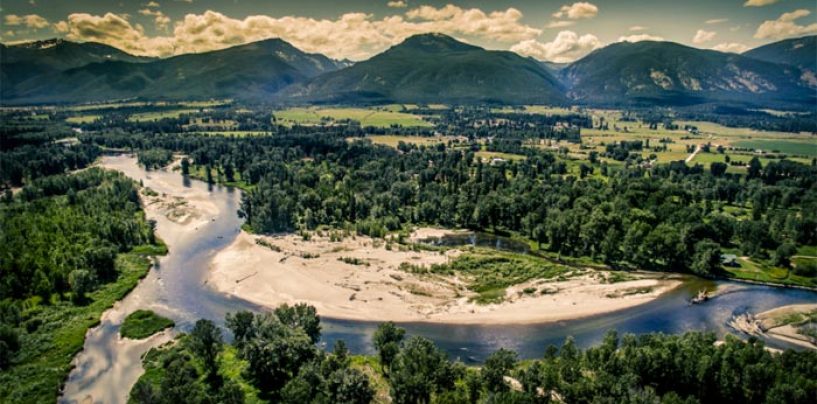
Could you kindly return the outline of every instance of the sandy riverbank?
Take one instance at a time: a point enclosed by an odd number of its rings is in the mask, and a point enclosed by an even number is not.
[[[333,242],[327,237],[314,236],[309,242],[296,235],[256,236],[242,232],[231,245],[214,256],[208,283],[217,290],[267,307],[304,302],[314,305],[321,315],[334,318],[376,321],[421,321],[447,323],[531,323],[566,320],[619,310],[648,302],[681,283],[678,279],[663,279],[660,274],[639,274],[625,282],[605,283],[607,273],[588,270],[566,280],[535,280],[507,288],[504,303],[481,305],[470,301],[474,294],[467,289],[464,281],[455,276],[415,275],[399,269],[401,262],[426,266],[443,263],[463,253],[455,249],[444,251],[398,251],[397,244],[389,251],[382,241],[359,236]],[[433,229],[419,229],[411,238],[416,239],[442,235],[442,231]],[[342,258],[359,260],[357,265],[341,261]],[[538,293],[523,293],[525,289],[534,287]]]
[[[734,317],[728,324],[733,328],[748,335],[762,335],[787,342],[793,344],[813,349],[817,349],[817,344],[814,343],[813,339],[800,333],[797,325],[793,324],[799,322],[792,320],[803,319],[805,314],[817,312],[817,304],[799,304],[779,307],[757,314],[747,313]]]

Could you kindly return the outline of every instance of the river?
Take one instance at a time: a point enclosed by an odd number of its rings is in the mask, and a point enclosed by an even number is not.
[[[87,332],[83,351],[74,359],[75,369],[69,374],[60,403],[125,403],[130,389],[142,373],[141,356],[150,348],[171,340],[175,332],[189,330],[198,318],[207,318],[223,325],[225,313],[243,309],[258,310],[262,308],[238,299],[233,299],[211,289],[205,282],[210,261],[214,254],[231,243],[239,232],[243,221],[237,215],[240,199],[240,191],[185,178],[177,172],[145,170],[137,166],[135,158],[127,156],[104,156],[102,167],[118,170],[158,192],[174,195],[205,195],[219,213],[205,224],[190,231],[161,216],[151,215],[157,222],[157,234],[170,245],[170,252],[160,259],[145,279],[124,299],[103,314],[100,325]],[[694,278],[650,303],[608,314],[561,322],[529,325],[459,325],[420,323],[401,323],[409,334],[427,336],[453,357],[468,363],[478,363],[493,351],[503,347],[517,351],[523,359],[541,356],[548,344],[558,345],[568,336],[573,336],[580,347],[597,344],[609,328],[624,333],[645,333],[649,332],[680,333],[693,330],[711,331],[721,336],[730,332],[725,323],[734,315],[746,312],[760,312],[782,305],[817,302],[817,293],[803,290],[710,281]],[[343,339],[354,353],[372,353],[371,337],[378,323],[323,318],[322,344],[331,346],[336,339]],[[176,321],[175,329],[141,341],[122,340],[118,335],[120,325],[127,314],[139,308],[148,308]],[[702,304],[690,305],[689,300],[699,289],[729,286],[730,292]],[[796,348],[768,339],[767,345],[780,348]]]

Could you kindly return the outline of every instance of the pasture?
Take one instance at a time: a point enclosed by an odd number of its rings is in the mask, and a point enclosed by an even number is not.
[[[285,126],[302,125],[331,125],[338,124],[345,120],[359,121],[361,126],[383,127],[390,127],[394,125],[409,127],[431,127],[432,124],[415,115],[394,111],[395,107],[378,109],[370,108],[292,108],[273,112],[277,121]]]

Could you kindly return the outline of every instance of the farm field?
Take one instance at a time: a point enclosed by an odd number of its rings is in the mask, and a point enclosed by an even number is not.
[[[171,118],[175,119],[179,117],[184,114],[192,114],[200,111],[197,109],[177,109],[175,110],[159,111],[139,113],[134,114],[129,117],[127,121],[136,122],[144,122],[157,121],[162,119]]]
[[[373,135],[366,138],[369,139],[374,143],[396,148],[400,142],[418,145],[432,146],[438,144],[444,143],[445,144],[452,141],[465,141],[461,138],[452,136],[437,136],[433,137],[417,136],[395,135]],[[358,139],[356,138],[352,138],[351,140]]]
[[[102,115],[93,114],[91,115],[82,115],[74,116],[66,118],[66,123],[79,124],[91,123],[98,120],[102,118]]]
[[[387,127],[397,125],[411,127],[431,127],[430,123],[415,115],[389,110],[382,110],[363,108],[291,108],[285,110],[277,111],[273,113],[277,120],[286,126],[299,125],[311,125],[332,124],[338,121],[350,119],[360,122],[360,126]]]
[[[809,140],[798,140],[793,139],[789,140],[763,139],[741,140],[736,142],[732,142],[733,146],[742,148],[759,149],[766,152],[783,153],[793,155],[801,155],[817,157],[817,138]]]

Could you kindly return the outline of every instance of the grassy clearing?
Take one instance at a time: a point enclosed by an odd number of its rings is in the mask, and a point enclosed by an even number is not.
[[[147,122],[156,121],[164,119],[176,119],[185,114],[193,114],[200,111],[197,109],[174,109],[176,110],[158,111],[137,113],[130,116],[127,120],[130,122]]]
[[[499,303],[505,298],[505,288],[536,279],[551,279],[565,277],[572,271],[569,267],[553,263],[542,258],[530,255],[498,251],[490,249],[476,248],[457,257],[447,264],[433,265],[429,267],[410,265],[401,265],[402,270],[415,273],[429,273],[445,275],[456,275],[466,281],[468,289],[478,294],[472,300],[481,304]]]
[[[173,327],[176,324],[171,320],[161,316],[150,310],[137,310],[126,317],[120,329],[120,334],[123,338],[136,339],[144,339],[167,328]]]
[[[526,157],[522,155],[507,153],[487,151],[479,151],[475,153],[475,157],[482,159],[484,161],[490,161],[494,159],[513,160],[524,160]]]
[[[401,141],[405,143],[418,145],[433,146],[439,144],[447,144],[449,141],[460,140],[460,138],[449,136],[437,136],[433,137],[393,135],[376,135],[367,137],[369,139],[374,143],[396,148]],[[351,140],[358,139],[356,138],[351,138]]]
[[[129,252],[117,256],[116,266],[119,276],[116,281],[102,286],[89,295],[89,303],[83,306],[78,306],[65,301],[58,301],[52,304],[43,304],[34,300],[27,304],[26,314],[28,318],[25,323],[26,332],[21,335],[22,348],[12,367],[0,373],[0,402],[17,403],[41,403],[56,402],[60,387],[70,371],[72,358],[82,349],[87,330],[99,324],[102,313],[132,290],[148,272],[150,265],[149,255],[162,255],[167,251],[165,246],[143,246]]]
[[[392,401],[390,395],[390,386],[387,379],[383,376],[383,367],[377,358],[373,356],[353,355],[351,358],[351,368],[360,370],[368,377],[372,387],[375,391],[374,403],[389,403]]]
[[[741,267],[722,267],[731,277],[737,279],[747,280],[785,285],[793,285],[817,287],[817,278],[801,276],[794,273],[788,269],[773,266],[765,262],[759,262],[750,258],[741,258],[737,260]]]
[[[102,118],[102,115],[90,114],[92,115],[82,115],[74,116],[66,118],[66,123],[78,124],[82,124],[91,123],[96,121]]]
[[[396,125],[410,127],[431,127],[432,124],[423,120],[419,117],[411,114],[385,109],[381,110],[362,108],[292,108],[275,112],[274,115],[279,122],[286,126],[299,125],[332,125],[344,120],[352,120],[360,122],[360,126],[389,127]]]

